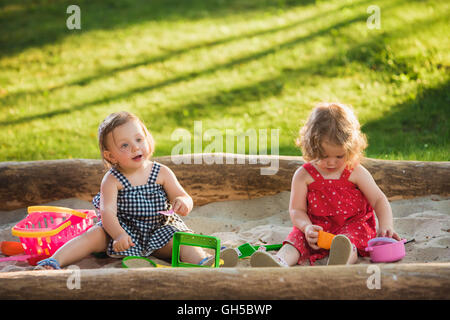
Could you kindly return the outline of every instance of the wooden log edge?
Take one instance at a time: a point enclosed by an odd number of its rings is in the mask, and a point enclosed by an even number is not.
[[[166,299],[176,300],[181,299],[223,300],[232,299],[262,300],[283,299],[448,299],[450,295],[450,263],[421,263],[407,264],[395,263],[393,264],[363,264],[347,266],[323,266],[286,268],[226,268],[214,269],[184,268],[162,269],[155,268],[133,269],[78,269],[31,271],[0,273],[0,299],[155,299],[159,300]],[[376,281],[377,271],[380,277],[379,287]]]
[[[296,169],[304,163],[302,157],[286,156],[247,156],[232,154],[191,154],[187,155],[158,157],[155,160],[169,167],[174,171],[180,182],[192,197],[195,205],[203,205],[211,202],[248,199],[272,195],[290,190],[291,180]],[[27,162],[0,162],[0,210],[11,210],[73,197],[89,201],[99,190],[100,182],[105,171],[100,160],[84,159],[70,159],[66,160],[31,161]],[[365,159],[364,166],[369,170],[380,187],[390,199],[410,198],[434,194],[445,196],[450,195],[450,162],[392,161],[372,159]],[[263,174],[271,168],[275,168],[276,174]],[[216,161],[209,165],[207,161]]]

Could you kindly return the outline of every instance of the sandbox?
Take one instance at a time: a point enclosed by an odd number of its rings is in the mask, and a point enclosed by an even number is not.
[[[119,259],[87,257],[75,265],[80,269],[32,271],[26,263],[0,264],[0,298],[7,299],[269,299],[448,299],[450,295],[450,162],[387,161],[368,159],[364,163],[391,202],[396,229],[401,236],[416,240],[406,246],[407,256],[397,263],[374,264],[367,258],[359,258],[358,264],[350,266],[325,266],[322,260],[314,266],[298,266],[290,268],[250,268],[246,259],[241,260],[236,268],[203,269],[193,268],[159,268],[121,269]],[[294,172],[303,162],[302,157],[278,157],[278,172],[272,175],[261,175],[261,170],[274,160],[273,156],[250,157],[221,153],[222,164],[206,164],[201,155],[176,156],[176,166],[169,156],[154,159],[171,168],[194,201],[196,207],[185,221],[195,232],[218,236],[224,245],[233,247],[248,241],[255,244],[280,243],[290,230],[291,225],[287,211],[291,179]],[[0,240],[16,240],[10,233],[10,228],[25,215],[27,206],[49,204],[88,209],[93,195],[97,193],[104,170],[100,160],[54,160],[56,161],[6,162],[0,164]],[[69,285],[75,276],[79,279],[79,288]],[[373,286],[379,276],[378,288]]]

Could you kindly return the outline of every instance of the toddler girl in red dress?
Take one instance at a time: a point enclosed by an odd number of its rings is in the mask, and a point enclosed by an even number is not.
[[[337,264],[351,264],[357,261],[358,253],[362,256],[366,256],[365,248],[368,241],[376,236],[375,210],[378,220],[378,236],[400,239],[394,228],[391,207],[386,197],[377,185],[369,172],[359,162],[367,145],[366,138],[360,130],[360,125],[350,107],[337,103],[321,103],[311,113],[305,126],[301,129],[299,143],[306,163],[295,172],[292,181],[289,211],[293,227],[276,256],[260,251],[253,254],[251,258],[251,265],[255,267],[272,266],[291,266],[302,263],[308,258],[312,266],[316,260],[324,258],[329,254],[328,265]],[[322,249],[317,246],[318,234],[319,230],[335,234],[330,250]]]

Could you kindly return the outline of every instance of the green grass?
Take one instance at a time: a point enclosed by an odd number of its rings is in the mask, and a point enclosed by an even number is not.
[[[81,9],[82,30],[66,29],[66,9],[73,1],[0,1],[0,161],[14,161],[73,158],[99,158],[96,136],[98,124],[111,112],[126,110],[136,113],[147,124],[157,143],[155,156],[168,155],[179,141],[172,141],[171,136],[175,129],[184,128],[193,134],[194,121],[202,121],[203,130],[216,129],[225,134],[226,128],[242,133],[249,129],[280,129],[279,153],[283,155],[301,155],[294,143],[299,128],[316,102],[336,100],[350,104],[355,108],[369,141],[367,156],[375,158],[435,161],[449,161],[450,90],[449,86],[450,48],[448,35],[450,12],[449,1],[377,0],[376,4],[381,8],[381,30],[371,30],[366,27],[367,8],[373,1],[337,1],[188,0],[96,0],[76,1]]]

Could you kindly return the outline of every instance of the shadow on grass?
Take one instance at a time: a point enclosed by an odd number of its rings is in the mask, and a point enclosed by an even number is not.
[[[450,111],[450,81],[448,80],[434,87],[423,87],[419,89],[416,97],[408,99],[402,103],[392,107],[389,112],[379,119],[367,122],[363,125],[362,130],[367,134],[369,141],[369,152],[376,154],[390,154],[394,153],[403,154],[422,154],[428,146],[436,149],[443,150],[449,157],[449,151],[450,133],[449,129]],[[439,140],[435,139],[439,136]]]
[[[201,70],[182,74],[155,84],[148,85],[135,88],[115,95],[104,97],[85,103],[64,109],[55,110],[45,113],[32,115],[0,122],[0,126],[5,126],[18,124],[40,119],[50,118],[56,116],[86,109],[93,106],[128,98],[133,95],[145,93],[154,90],[159,89],[185,81],[191,80],[198,77],[212,74],[218,71],[230,69],[234,67],[254,61],[275,53],[280,50],[289,49],[294,47],[299,44],[309,41],[317,37],[329,34],[330,31],[346,27],[356,22],[365,21],[366,15],[365,13],[337,23],[317,31],[305,36],[301,36],[264,50],[241,57],[233,59],[228,62]]]
[[[433,148],[434,152],[438,150],[441,157],[445,159],[441,161],[450,161],[450,132],[449,128],[450,112],[450,80],[446,81],[433,87],[423,87],[419,89],[416,97],[412,98],[392,107],[390,111],[378,119],[367,122],[362,127],[362,131],[367,135],[369,142],[368,156],[376,155],[381,159],[380,155],[386,154],[407,156],[410,155],[421,155],[429,148]],[[293,136],[289,145],[283,144],[279,144],[279,155],[301,155],[301,150],[294,147],[295,143],[295,137]],[[276,80],[263,82],[265,86],[273,86]],[[268,145],[268,154],[271,153],[270,145]],[[277,89],[271,94],[278,94]]]
[[[94,81],[110,77],[122,72],[156,63],[160,63],[191,51],[201,49],[205,49],[243,39],[261,36],[288,30],[317,20],[318,19],[323,19],[344,9],[350,9],[356,6],[363,5],[371,2],[373,0],[367,0],[363,1],[343,5],[333,10],[330,10],[305,19],[300,20],[283,26],[242,34],[211,41],[204,42],[183,48],[171,50],[165,54],[153,57],[142,59],[133,63],[120,66],[100,71],[95,74],[84,77],[46,89],[27,91],[18,91],[7,95],[4,99],[12,101],[26,95],[40,95],[44,93],[48,94],[60,89],[72,86],[85,86]]]
[[[143,119],[160,119],[166,117],[174,120],[176,125],[181,127],[192,125],[193,119],[201,119],[205,118],[212,119],[222,119],[225,117],[232,117],[233,115],[228,108],[236,105],[244,107],[246,103],[254,101],[262,101],[265,99],[276,96],[281,94],[283,90],[283,83],[278,78],[255,82],[251,85],[236,88],[229,90],[222,90],[195,102],[176,106],[176,108],[159,110],[156,112],[147,112],[143,113]],[[157,130],[165,126],[164,122],[152,123],[152,130]],[[235,111],[242,115],[241,109]]]
[[[433,57],[424,52],[414,56],[398,57],[389,44],[399,39],[410,37],[418,33],[416,28],[420,28],[420,32],[424,31],[433,27],[438,24],[448,21],[449,15],[444,15],[437,18],[428,18],[416,20],[408,25],[403,25],[399,28],[380,32],[371,36],[369,41],[358,42],[357,38],[347,40],[356,44],[344,51],[337,52],[335,56],[323,63],[319,63],[310,66],[310,74],[318,74],[332,78],[340,76],[339,70],[345,69],[348,64],[352,63],[356,63],[366,68],[368,72],[376,72],[384,75],[384,80],[393,84],[400,83],[403,76],[406,81],[415,80],[419,78],[421,69],[435,69],[449,68],[437,61],[432,61]]]
[[[43,0],[26,1],[4,0],[0,2],[0,23],[2,31],[0,37],[0,57],[13,55],[28,48],[37,48],[60,40],[75,33],[66,28],[66,19],[70,16],[66,12],[68,6],[74,4],[79,5],[81,12],[81,28],[78,32],[114,29],[149,21],[192,20],[220,17],[250,11],[274,11],[288,9],[293,7],[314,4],[315,0],[282,0],[276,1],[266,0],[181,0],[80,0],[75,3],[70,0],[57,0],[53,1]]]

